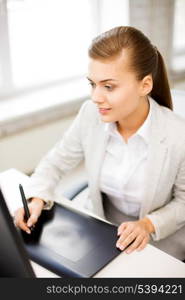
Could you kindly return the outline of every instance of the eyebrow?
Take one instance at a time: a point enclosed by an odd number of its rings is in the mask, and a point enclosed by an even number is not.
[[[108,78],[110,79],[105,79],[100,81],[100,83],[103,83],[109,81],[118,81],[115,79]],[[93,80],[87,77],[87,79],[92,82],[93,82]]]

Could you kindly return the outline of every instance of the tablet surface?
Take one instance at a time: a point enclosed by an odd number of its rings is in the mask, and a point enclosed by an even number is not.
[[[33,232],[29,235],[23,232],[22,233],[23,238],[30,257],[32,260],[57,274],[62,277],[91,277],[96,273],[121,252],[116,248],[117,234],[117,227],[94,218],[85,214],[60,205],[56,203],[51,211],[43,211],[41,216]]]

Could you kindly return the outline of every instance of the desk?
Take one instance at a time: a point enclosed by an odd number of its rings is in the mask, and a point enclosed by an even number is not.
[[[160,250],[151,245],[147,245],[145,249],[139,252],[136,251],[130,254],[127,254],[123,252],[97,273],[94,277],[104,278],[109,277],[134,277],[138,278],[147,277],[154,277],[173,278],[177,277],[185,278],[185,263],[182,262]],[[14,210],[21,206],[22,206],[21,198],[19,193],[18,186],[19,183],[25,184],[29,179],[29,177],[15,169],[10,169],[0,174],[0,185],[3,192],[5,196],[10,213],[13,214]],[[57,277],[59,276],[42,267],[33,262],[31,262],[34,270],[37,277]],[[80,208],[75,207],[75,200],[74,202],[67,199],[62,199],[62,205],[75,208],[77,211]],[[95,217],[95,215],[83,209],[83,211]]]

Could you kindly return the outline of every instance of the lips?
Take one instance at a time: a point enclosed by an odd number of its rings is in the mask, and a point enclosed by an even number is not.
[[[100,111],[106,111],[112,109],[110,108],[99,108]]]
[[[102,114],[104,114],[108,113],[111,109],[112,108],[99,108],[99,112]]]

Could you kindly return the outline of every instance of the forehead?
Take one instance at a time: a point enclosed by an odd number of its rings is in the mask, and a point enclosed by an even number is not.
[[[123,50],[121,54],[118,56],[112,58],[104,59],[94,59],[90,58],[89,60],[88,71],[88,77],[93,80],[101,80],[106,77],[107,78],[113,78],[118,79],[121,77],[128,75],[131,71],[130,72],[129,61],[129,56],[128,51],[124,50]]]

